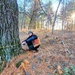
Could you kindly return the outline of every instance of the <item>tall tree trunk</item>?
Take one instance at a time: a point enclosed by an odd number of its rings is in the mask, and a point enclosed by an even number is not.
[[[64,20],[62,20],[62,32],[64,28]]]
[[[60,0],[56,11],[55,13],[54,20],[52,27],[52,34],[54,34],[54,28],[57,16],[57,14],[60,4],[62,0]]]
[[[31,17],[30,22],[28,28],[29,29],[36,29],[36,21],[34,13]]]
[[[29,26],[28,29],[36,29],[36,20],[38,13],[37,14],[39,7],[38,8],[39,5],[38,0],[34,0],[34,4],[32,5],[34,5],[32,14],[30,20]]]
[[[26,16],[25,12],[26,8],[25,10],[26,1],[24,0],[24,15],[23,13],[24,19],[24,28],[26,28],[26,20],[25,18]]]
[[[63,13],[62,20],[62,31],[63,33],[64,25],[64,14],[65,16],[64,12],[66,12],[64,6],[65,8],[64,4],[65,6],[64,1],[65,0],[61,0],[63,1],[63,10],[62,15]]]
[[[9,62],[11,58],[18,54],[20,50],[20,41],[19,36],[18,21],[18,9],[17,0],[0,0],[0,73],[2,71],[7,61],[8,62]]]

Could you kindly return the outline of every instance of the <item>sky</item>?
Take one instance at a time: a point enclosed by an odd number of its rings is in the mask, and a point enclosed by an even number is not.
[[[42,0],[44,4],[45,3],[46,3],[50,1],[52,2],[52,6],[54,13],[56,10],[59,2],[58,1],[60,0]],[[59,7],[59,9],[60,9],[60,8]]]
[[[60,0],[40,0],[44,3],[49,3],[47,2],[52,1],[52,6],[54,13],[56,10],[59,2],[58,1]],[[22,4],[24,0],[17,0],[18,4],[24,5]],[[60,7],[58,11],[58,13],[60,13],[61,5],[60,6]]]

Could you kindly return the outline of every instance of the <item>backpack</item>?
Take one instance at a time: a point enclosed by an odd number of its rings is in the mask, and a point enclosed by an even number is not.
[[[36,47],[40,45],[40,39],[38,38],[32,41],[34,47]]]

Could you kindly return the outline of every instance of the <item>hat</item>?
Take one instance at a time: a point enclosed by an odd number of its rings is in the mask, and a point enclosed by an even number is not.
[[[33,32],[32,31],[28,31],[28,34],[32,33],[33,35]]]

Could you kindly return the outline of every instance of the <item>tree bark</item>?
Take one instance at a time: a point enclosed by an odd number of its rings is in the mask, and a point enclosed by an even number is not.
[[[6,63],[7,61],[8,63],[11,59],[13,57],[18,54],[19,54],[20,48],[20,41],[19,36],[18,21],[18,9],[17,0],[0,0],[0,72],[3,70]]]

